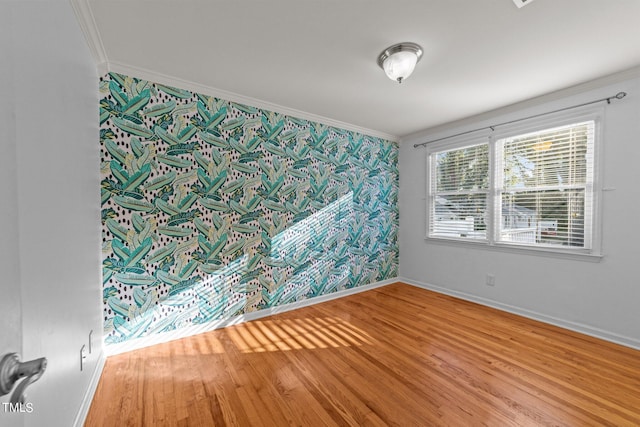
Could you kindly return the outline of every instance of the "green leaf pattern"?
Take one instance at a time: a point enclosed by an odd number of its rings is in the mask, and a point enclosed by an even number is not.
[[[398,147],[396,143],[232,102],[111,72],[100,80],[100,114],[104,316],[106,343],[115,343],[240,315],[379,281],[397,276],[398,262]]]

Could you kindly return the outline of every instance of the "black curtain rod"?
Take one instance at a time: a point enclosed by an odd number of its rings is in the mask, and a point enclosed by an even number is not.
[[[488,129],[492,131],[497,127],[522,121],[546,115],[564,111],[589,105],[606,101],[609,105],[612,99],[623,99],[628,94],[625,92],[618,92],[616,95],[592,101],[559,109],[526,117],[484,127],[471,130],[429,141],[421,143],[414,144],[414,148],[423,147],[429,144],[440,141]]]

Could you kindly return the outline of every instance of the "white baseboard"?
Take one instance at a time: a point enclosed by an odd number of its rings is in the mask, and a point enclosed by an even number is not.
[[[127,341],[122,343],[110,344],[105,344],[105,352],[107,356],[118,354],[195,335],[232,325],[254,320],[304,307],[313,305],[350,295],[373,289],[399,281],[396,277],[370,284],[343,290],[283,305],[257,311],[226,319],[222,319],[204,324],[191,326],[186,328]]]
[[[87,416],[104,367],[106,360],[106,356],[104,351],[101,351],[91,378],[79,410],[73,424],[76,427],[83,427]]]
[[[465,300],[487,306],[535,320],[604,340],[632,348],[640,350],[640,341],[636,339],[589,326],[579,323],[570,321],[514,306],[498,302],[493,300],[462,292],[398,276],[397,281],[409,284],[418,287]]]

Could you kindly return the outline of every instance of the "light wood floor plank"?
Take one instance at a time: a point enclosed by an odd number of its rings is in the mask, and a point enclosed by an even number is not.
[[[108,358],[85,424],[89,426],[428,426],[640,426],[640,351],[635,350],[504,312],[404,284],[398,283],[347,297]]]

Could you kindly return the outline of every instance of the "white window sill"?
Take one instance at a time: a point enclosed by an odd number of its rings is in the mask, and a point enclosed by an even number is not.
[[[485,241],[475,241],[460,239],[430,237],[426,237],[425,241],[430,244],[454,246],[509,253],[536,256],[548,257],[556,259],[563,259],[590,262],[599,262],[603,259],[604,255],[600,253],[591,252],[581,249],[571,250],[567,250],[551,248],[540,248],[528,247],[520,245],[511,245],[502,243],[490,244]]]

